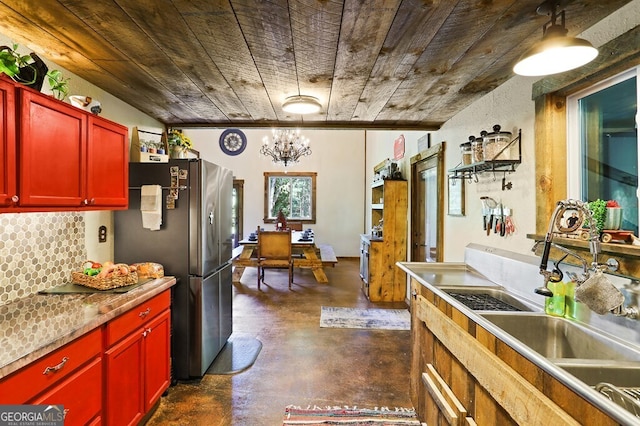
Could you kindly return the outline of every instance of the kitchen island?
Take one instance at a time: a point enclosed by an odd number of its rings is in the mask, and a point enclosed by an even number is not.
[[[514,255],[502,250],[478,246],[465,250],[465,263],[400,263],[396,264],[410,276],[412,335],[411,397],[421,420],[431,424],[474,424],[518,424],[538,425],[559,424],[640,424],[640,419],[594,389],[593,385],[570,373],[572,369],[560,362],[566,361],[573,365],[590,363],[598,369],[600,362],[611,365],[611,359],[592,360],[581,354],[543,355],[492,322],[491,317],[512,315],[546,320],[549,316],[544,314],[544,299],[532,293],[540,279],[534,257]],[[524,312],[509,312],[489,313],[483,308],[471,308],[452,295],[477,293],[474,289],[494,290],[501,289],[521,302]],[[589,325],[552,316],[556,320],[569,322],[577,327],[603,327],[604,333],[612,337],[612,344],[619,341],[614,335],[623,336],[632,348],[638,348],[635,333],[637,322],[627,319],[594,318]],[[637,358],[632,361],[620,361],[619,365],[635,369],[640,366]],[[533,338],[542,341],[546,338],[544,330],[532,329]],[[554,359],[557,357],[575,358],[566,360]]]
[[[170,321],[171,287],[177,283],[175,277],[163,277],[143,284],[125,293],[33,294],[0,307],[0,396],[0,404],[63,404],[65,411],[65,424],[105,423],[110,424],[141,420],[170,384]]]

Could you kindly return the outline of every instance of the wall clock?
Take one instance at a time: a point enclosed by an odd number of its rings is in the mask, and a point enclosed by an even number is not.
[[[219,140],[219,144],[222,151],[228,155],[232,155],[233,156],[241,154],[245,150],[247,143],[246,135],[242,131],[238,129],[226,129],[221,135]]]

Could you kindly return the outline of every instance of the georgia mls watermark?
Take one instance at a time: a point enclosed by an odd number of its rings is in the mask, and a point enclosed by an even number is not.
[[[64,426],[64,410],[63,405],[0,405],[0,426]]]

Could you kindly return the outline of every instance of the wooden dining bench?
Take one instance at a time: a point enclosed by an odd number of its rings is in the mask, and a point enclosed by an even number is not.
[[[327,244],[318,244],[317,247],[320,252],[320,258],[322,262],[323,266],[328,266],[335,267],[335,265],[338,261],[334,252],[333,247]]]

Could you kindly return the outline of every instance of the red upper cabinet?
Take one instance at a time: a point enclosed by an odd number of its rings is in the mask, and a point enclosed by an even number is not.
[[[4,79],[0,79],[0,207],[8,206],[14,203],[17,199],[16,151],[15,116],[15,86],[13,82]]]
[[[19,142],[19,206],[51,206],[80,207],[85,204],[86,186],[86,176],[87,116],[85,112],[75,107],[57,101],[53,98],[22,89],[21,96]]]
[[[21,211],[43,211],[121,209],[128,207],[128,160],[129,144],[127,128],[30,89],[20,88],[17,93],[19,103],[15,144],[6,143],[9,137],[5,137],[0,165],[4,165],[3,175],[0,179],[0,212]],[[11,103],[0,85],[0,96],[5,95],[4,107]],[[4,176],[17,176],[17,181]],[[2,135],[8,135],[10,129],[6,129]],[[17,147],[10,151],[7,146]],[[8,116],[5,122],[12,122]]]
[[[99,118],[95,116],[90,116],[88,129],[87,198],[91,207],[116,207],[126,208],[128,204],[128,159],[129,147],[128,132],[126,127]]]

